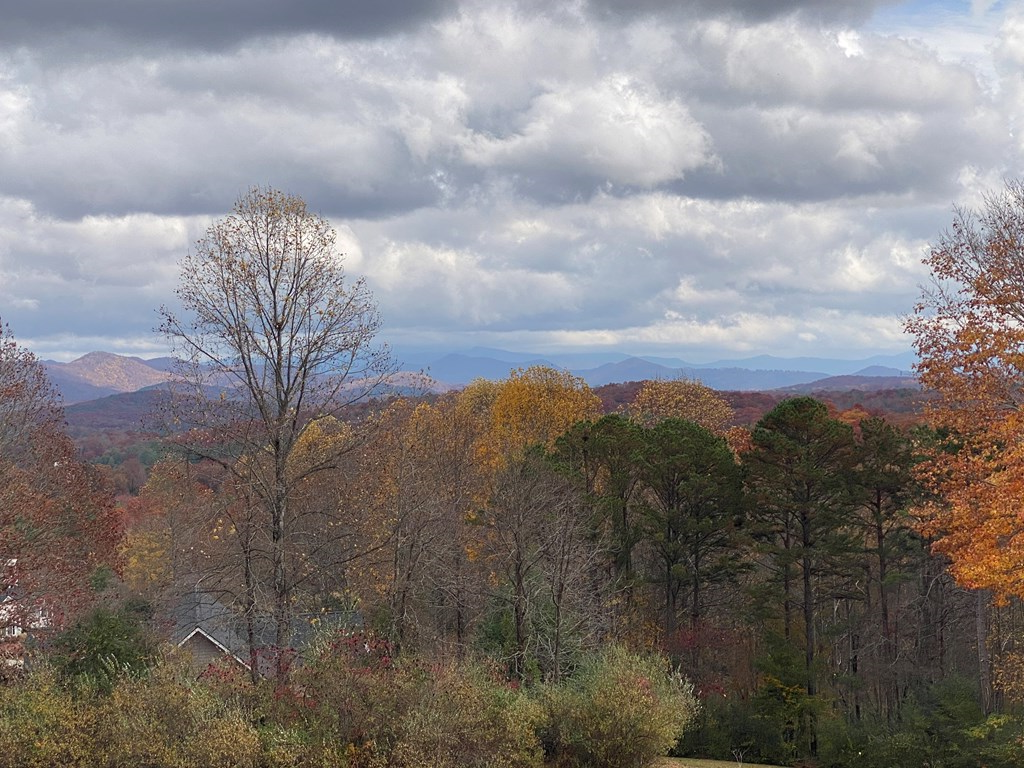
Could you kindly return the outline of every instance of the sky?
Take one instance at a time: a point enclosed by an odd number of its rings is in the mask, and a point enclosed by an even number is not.
[[[975,206],[1024,168],[1024,0],[405,0],[155,0],[35,0],[7,5],[0,31],[0,315],[18,341],[43,358],[66,361],[93,350],[155,358],[169,349],[155,329],[161,304],[174,308],[180,261],[209,227],[252,185],[271,186],[299,196],[335,225],[349,276],[366,278],[384,319],[380,338],[400,351],[494,347],[518,351],[601,351],[669,355],[698,362],[760,354],[854,358],[909,350],[901,324],[929,278],[920,260],[952,219],[953,206]]]

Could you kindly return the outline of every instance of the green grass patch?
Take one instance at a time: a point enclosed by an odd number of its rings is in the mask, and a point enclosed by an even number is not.
[[[709,760],[689,758],[666,758],[659,766],[659,768],[736,768],[740,764],[736,761]],[[781,767],[764,764],[750,763],[745,761],[741,764],[745,768],[781,768]]]

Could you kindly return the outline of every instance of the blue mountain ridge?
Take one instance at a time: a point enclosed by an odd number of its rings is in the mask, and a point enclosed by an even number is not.
[[[846,360],[821,358],[781,358],[764,355],[750,358],[698,364],[675,358],[632,356],[621,353],[558,353],[536,354],[512,352],[477,346],[465,352],[444,354],[422,366],[423,371],[440,383],[451,386],[465,385],[476,378],[493,379],[506,378],[513,370],[538,365],[560,368],[580,377],[592,386],[643,380],[685,378],[698,380],[713,388],[723,390],[767,390],[809,384],[838,376],[871,377],[889,377],[899,386],[904,378],[909,387],[913,381],[910,371],[915,359],[911,353]]]
[[[863,359],[781,358],[766,355],[711,363],[694,363],[675,358],[655,356],[633,356],[618,352],[557,352],[538,354],[477,347],[463,352],[429,353],[425,350],[413,355],[418,362],[402,366],[404,371],[423,372],[436,381],[438,390],[462,387],[477,378],[493,380],[507,378],[515,369],[533,366],[546,366],[569,371],[594,386],[655,379],[696,379],[715,389],[756,391],[808,386],[823,381],[822,388],[870,388],[915,386],[915,381],[910,372],[914,359],[912,354],[878,355]],[[65,404],[97,399],[120,392],[136,391],[157,381],[167,381],[173,361],[167,357],[148,360],[95,353],[68,364],[44,362],[53,382],[62,393]],[[843,376],[869,381],[844,381]]]

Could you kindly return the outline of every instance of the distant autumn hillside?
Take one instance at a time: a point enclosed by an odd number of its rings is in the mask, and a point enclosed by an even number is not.
[[[161,361],[148,362],[135,357],[127,357],[105,352],[91,352],[69,363],[46,361],[45,365],[50,378],[62,393],[65,404],[72,404],[120,393],[132,392],[168,381],[170,376],[167,370],[162,370],[154,364]]]
[[[821,390],[809,389],[806,393],[830,405],[837,411],[845,411],[857,407],[872,415],[886,416],[895,423],[909,423],[917,420],[929,395],[916,388],[908,387],[865,391],[853,389],[847,390]],[[795,392],[779,390],[767,391],[722,391],[721,395],[735,411],[732,425],[750,427],[782,400],[796,396]],[[596,388],[595,393],[602,399],[602,407],[607,414],[621,410],[634,399],[644,382],[628,382],[621,384],[611,384]]]
[[[168,373],[154,369],[138,358],[121,356],[104,352],[92,352],[63,366],[64,370],[91,384],[110,387],[122,392],[135,391],[144,387],[165,382],[168,378]]]

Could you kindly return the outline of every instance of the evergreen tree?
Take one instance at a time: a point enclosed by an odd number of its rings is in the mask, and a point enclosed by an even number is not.
[[[756,519],[767,563],[782,587],[783,633],[787,641],[796,643],[794,629],[797,604],[803,631],[805,690],[810,698],[818,694],[816,662],[816,611],[822,582],[841,568],[853,549],[849,525],[856,505],[851,478],[856,458],[853,428],[829,415],[826,405],[810,397],[799,397],[783,401],[759,421],[752,433],[753,447],[745,457],[748,487],[753,497]],[[810,711],[804,724],[809,753],[817,753],[817,732],[814,714]]]

